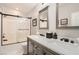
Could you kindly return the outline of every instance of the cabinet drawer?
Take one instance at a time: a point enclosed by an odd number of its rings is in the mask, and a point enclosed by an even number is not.
[[[42,51],[38,50],[34,50],[34,55],[43,55]]]
[[[34,54],[37,55],[42,55],[42,51],[41,46],[37,45],[35,45],[34,48]]]
[[[52,53],[45,49],[43,49],[43,55],[54,55]]]

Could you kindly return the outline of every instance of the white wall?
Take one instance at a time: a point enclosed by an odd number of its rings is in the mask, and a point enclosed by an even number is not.
[[[0,47],[1,45],[1,13],[0,15]]]
[[[56,4],[54,3],[52,4],[50,4],[48,13],[49,13],[48,15],[49,19],[48,17],[49,21],[49,31],[56,32]]]

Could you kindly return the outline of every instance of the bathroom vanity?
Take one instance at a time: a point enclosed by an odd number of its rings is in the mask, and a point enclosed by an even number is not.
[[[54,38],[50,39],[49,39],[45,37],[38,35],[30,35],[32,36],[28,36],[27,39],[27,53],[29,56],[30,52],[32,53],[30,54],[37,55],[79,55],[79,44],[75,43],[73,43],[73,44],[68,42],[64,42],[59,39],[52,39]],[[31,49],[32,51],[29,50]]]

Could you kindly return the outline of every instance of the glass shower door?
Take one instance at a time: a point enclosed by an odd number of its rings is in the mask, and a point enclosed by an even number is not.
[[[16,36],[17,42],[27,41],[27,36],[30,35],[30,20],[26,18],[17,18],[17,27]]]
[[[2,44],[10,44],[16,42],[16,17],[7,16],[3,16],[3,20],[2,18],[3,24],[3,31],[2,36],[3,40],[2,38]]]
[[[17,17],[9,16],[3,16],[2,22],[3,20],[2,25],[3,23],[2,28],[3,26],[2,32],[3,30],[2,37],[2,43],[3,45],[16,43],[26,41],[27,40],[27,36],[30,35],[30,19]]]

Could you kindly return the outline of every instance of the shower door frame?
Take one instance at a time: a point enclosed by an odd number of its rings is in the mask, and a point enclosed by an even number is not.
[[[22,18],[26,18],[30,20],[30,34],[28,35],[31,35],[31,21],[32,17],[24,17],[17,15],[6,14],[1,12],[0,11],[1,17],[1,46],[9,45],[14,44],[25,42],[27,41],[15,42],[15,43],[3,44],[3,17],[4,15],[9,16],[18,17]],[[27,38],[26,37],[26,39],[27,39]]]

